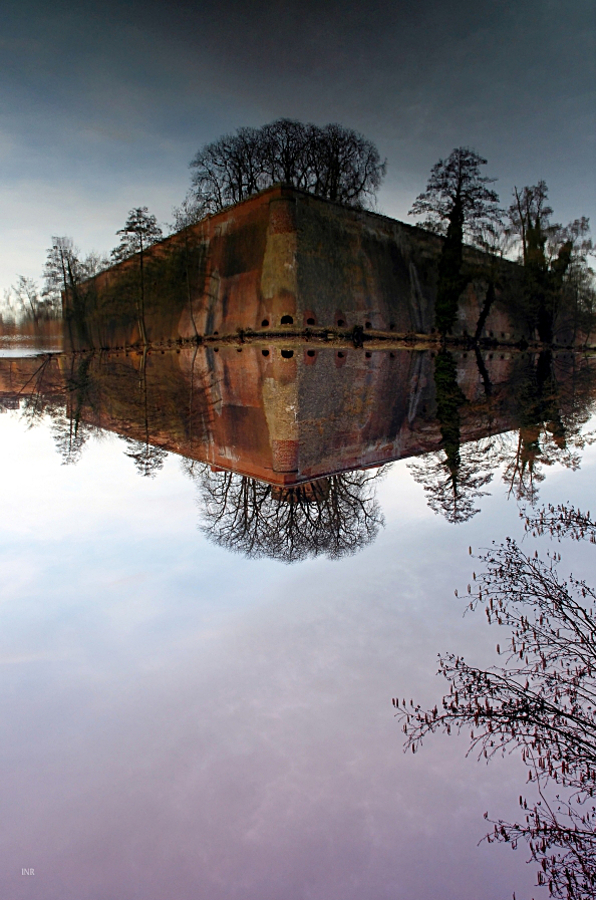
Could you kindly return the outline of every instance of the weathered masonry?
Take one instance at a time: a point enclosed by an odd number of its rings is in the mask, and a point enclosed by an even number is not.
[[[139,255],[116,265],[81,287],[77,295],[65,297],[65,312],[73,345],[78,348],[135,344],[139,339],[139,298],[142,294],[142,314],[149,341],[188,339],[242,333],[302,332],[306,329],[325,329],[346,333],[362,328],[362,332],[430,336],[434,331],[434,309],[441,238],[422,229],[377,214],[345,207],[290,188],[278,185],[180,232],[153,246],[141,262]],[[525,336],[523,323],[516,320],[516,305],[508,294],[508,281],[515,281],[517,266],[502,262],[504,274],[483,330],[483,336],[513,342]],[[474,334],[486,292],[481,270],[488,257],[468,249],[467,262],[479,272],[462,295],[454,336]]]
[[[337,349],[328,345],[317,350],[307,343],[283,354],[283,345],[186,346],[166,351],[150,349],[0,359],[0,412],[26,403],[41,414],[45,408],[66,426],[69,439],[87,424],[205,463],[283,487],[302,484],[330,475],[436,451],[443,445],[445,422],[440,421],[435,351]],[[596,396],[595,358],[561,352],[550,359],[547,378],[539,376],[541,354],[501,350],[485,353],[484,366],[490,392],[479,375],[476,353],[463,350],[453,354],[460,396],[458,440],[462,444],[509,430],[519,430],[521,444],[539,456],[538,437],[544,425],[561,445],[564,433],[560,421],[588,413]]]

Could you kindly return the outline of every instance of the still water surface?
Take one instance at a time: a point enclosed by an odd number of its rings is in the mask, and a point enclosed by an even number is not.
[[[455,354],[317,351],[315,360],[300,348],[290,357],[258,347],[157,352],[0,359],[3,597],[0,628],[3,828],[0,895],[43,900],[230,898],[495,900],[512,895],[542,897],[525,850],[478,844],[487,829],[482,813],[513,818],[526,773],[515,755],[485,765],[465,756],[467,739],[433,737],[417,755],[405,754],[390,698],[399,694],[432,706],[445,690],[436,673],[438,653],[452,650],[483,667],[493,664],[495,637],[481,613],[462,615],[465,602],[452,591],[465,591],[472,564],[468,552],[509,535],[523,539],[519,509],[549,501],[590,505],[596,473],[596,450],[587,436],[594,429],[592,363],[569,356]],[[589,579],[593,565],[590,546],[566,548],[564,563]]]

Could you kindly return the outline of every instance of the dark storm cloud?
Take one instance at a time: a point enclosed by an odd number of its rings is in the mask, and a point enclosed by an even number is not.
[[[4,225],[3,243],[21,235],[17,258],[39,260],[44,246],[27,246],[58,230],[78,234],[83,242],[108,246],[129,205],[146,203],[165,219],[188,185],[188,161],[200,144],[242,124],[259,125],[280,115],[321,122],[340,121],[374,139],[390,165],[380,205],[387,213],[403,217],[435,160],[459,144],[471,144],[487,156],[505,200],[513,183],[526,183],[547,178],[557,213],[563,218],[590,213],[593,204],[595,31],[593,5],[587,0],[539,0],[519,3],[428,0],[421,2],[280,2],[118,3],[7,4],[5,11],[0,60],[3,102],[0,112],[5,199],[14,227],[11,237]]]

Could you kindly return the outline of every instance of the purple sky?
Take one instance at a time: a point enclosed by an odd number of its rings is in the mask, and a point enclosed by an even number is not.
[[[110,436],[90,441],[78,466],[62,466],[47,426],[28,431],[10,412],[0,416],[0,463],[4,472],[0,537],[3,589],[0,607],[0,793],[4,801],[0,847],[0,895],[15,900],[188,900],[413,900],[501,900],[512,895],[540,898],[523,850],[476,845],[485,831],[484,812],[513,816],[526,774],[516,758],[485,765],[464,757],[466,740],[430,740],[418,755],[405,754],[390,700],[396,693],[431,704],[442,695],[442,682],[435,677],[437,652],[452,650],[481,665],[492,663],[498,635],[479,614],[462,617],[463,600],[453,598],[453,588],[465,589],[473,563],[466,550],[520,531],[518,512],[497,477],[478,517],[456,529],[431,513],[404,463],[394,464],[378,491],[387,526],[368,549],[339,563],[320,559],[289,567],[265,560],[250,561],[210,545],[199,532],[196,491],[174,456],[154,481],[138,477],[121,441]],[[578,501],[593,489],[596,449],[588,447],[579,473],[552,468],[542,489],[542,499]],[[583,574],[589,546],[564,551],[564,561]],[[35,877],[21,876],[22,867],[34,867]]]

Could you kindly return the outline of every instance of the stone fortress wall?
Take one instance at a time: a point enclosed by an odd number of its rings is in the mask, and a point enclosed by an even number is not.
[[[241,332],[247,335],[290,334],[328,330],[335,337],[347,336],[360,327],[368,337],[428,338],[433,334],[438,260],[443,238],[421,229],[371,212],[353,209],[285,186],[275,186],[159,242],[147,252],[144,267],[145,325],[149,341],[226,337]],[[129,345],[139,341],[136,306],[139,289],[138,256],[110,268],[86,284],[82,327],[73,330],[73,299],[65,299],[65,313],[70,322],[70,336],[73,349]],[[516,317],[516,304],[507,285],[514,283],[520,268],[513,263],[501,262],[504,277],[481,336],[511,343],[532,337]],[[473,336],[487,288],[479,274],[462,295],[454,337]],[[465,260],[480,272],[488,257],[468,247]]]

